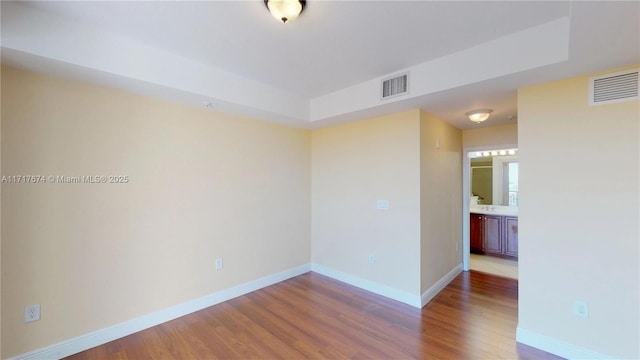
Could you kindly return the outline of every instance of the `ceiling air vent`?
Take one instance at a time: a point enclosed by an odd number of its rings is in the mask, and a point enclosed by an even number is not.
[[[409,93],[408,92],[408,73],[406,73],[401,75],[386,79],[382,81],[381,92],[382,96],[380,98],[385,99]]]
[[[639,69],[637,69],[599,76],[590,78],[590,82],[589,105],[597,105],[636,100],[639,100],[639,89],[640,85],[639,74]]]

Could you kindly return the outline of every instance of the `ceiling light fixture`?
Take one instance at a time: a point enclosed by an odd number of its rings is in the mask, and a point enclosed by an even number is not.
[[[488,119],[490,115],[493,110],[489,109],[481,109],[472,111],[466,113],[470,120],[476,123],[479,123],[484,121]]]
[[[274,18],[283,23],[291,22],[295,20],[301,13],[304,9],[306,1],[304,0],[263,0],[266,6]]]

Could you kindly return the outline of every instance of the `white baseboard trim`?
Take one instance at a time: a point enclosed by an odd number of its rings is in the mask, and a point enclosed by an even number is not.
[[[418,308],[421,307],[419,296],[403,291],[369,280],[365,279],[349,274],[323,266],[315,264],[311,264],[311,271],[357,287],[377,294],[391,299],[399,301]]]
[[[59,359],[106,343],[140,331],[217,304],[291,278],[309,272],[311,268],[310,264],[306,264],[258,279],[227,289],[158,311],[71,339],[10,358],[11,359]]]
[[[587,349],[559,340],[552,338],[521,328],[518,325],[516,332],[516,341],[523,344],[530,346],[567,359],[614,359],[614,357],[609,356]]]
[[[423,307],[430,301],[442,290],[457,276],[462,272],[462,264],[459,264],[453,269],[422,294],[421,299],[421,307]]]

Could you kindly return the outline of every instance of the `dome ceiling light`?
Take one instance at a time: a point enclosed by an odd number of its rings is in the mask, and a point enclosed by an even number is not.
[[[480,123],[488,119],[490,115],[493,110],[489,109],[481,109],[472,111],[466,113],[470,120],[476,123]]]
[[[274,18],[283,23],[293,22],[301,13],[304,9],[306,1],[304,0],[263,0],[266,6]]]

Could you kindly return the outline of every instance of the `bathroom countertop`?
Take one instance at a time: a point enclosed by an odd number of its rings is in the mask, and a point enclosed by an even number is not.
[[[516,207],[505,206],[495,205],[470,205],[470,213],[475,213],[489,215],[513,216],[518,217],[518,208]]]

